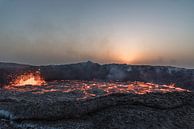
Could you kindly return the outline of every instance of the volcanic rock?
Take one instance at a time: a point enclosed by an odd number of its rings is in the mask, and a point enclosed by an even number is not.
[[[142,95],[132,94],[126,93],[128,94],[118,93],[105,95],[89,98],[79,98],[76,94],[68,93],[63,93],[59,92],[40,94],[33,94],[29,92],[16,92],[1,90],[0,93],[0,124],[2,129],[6,128],[27,129],[96,129],[194,129],[194,94],[191,92],[183,92],[161,93],[151,93]]]
[[[0,90],[0,129],[194,129],[194,92],[194,70],[167,66],[145,66],[137,65],[111,64],[101,65],[96,63],[88,62],[75,64],[63,65],[35,66],[6,63],[0,63],[0,86],[2,87]],[[129,93],[121,93],[107,92],[101,89],[95,88],[83,90],[78,89],[67,93],[59,90],[55,91],[50,87],[39,87],[46,92],[40,93],[35,88],[32,92],[33,86],[28,85],[23,89],[28,89],[30,90],[25,92],[12,90],[4,88],[10,83],[14,76],[17,77],[17,75],[27,71],[36,71],[36,69],[40,71],[45,80],[57,84],[59,80],[93,80],[105,82],[108,81],[117,81],[123,82],[132,81],[150,82],[160,84],[171,84],[173,83],[180,87],[188,90],[180,92],[154,93],[139,94]],[[82,97],[89,93],[91,97]]]

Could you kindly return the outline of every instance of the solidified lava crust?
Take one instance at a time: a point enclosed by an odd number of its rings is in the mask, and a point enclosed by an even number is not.
[[[164,89],[162,93],[157,90],[153,90],[156,92],[148,92],[153,88],[150,83],[141,83],[142,87],[140,87],[135,90],[131,90],[131,84],[122,82],[115,82],[118,84],[116,88],[113,82],[109,83],[106,83],[113,87],[109,88],[100,86],[97,87],[97,83],[91,81],[82,83],[84,87],[80,87],[80,82],[78,86],[65,82],[61,83],[55,87],[53,86],[58,82],[53,82],[44,87],[34,86],[18,87],[18,89],[10,89],[8,87],[0,90],[0,129],[8,129],[6,128],[15,129],[76,129],[149,129],[194,129],[194,93],[179,89],[177,90],[172,85],[170,92],[166,85],[158,85],[154,88]],[[136,91],[144,91],[142,90],[149,91],[143,94],[137,94]],[[132,92],[124,92],[122,85],[125,88]],[[88,87],[84,84],[90,84],[91,87]],[[67,88],[67,84],[69,84],[71,88]],[[48,92],[39,92],[41,91],[50,91]],[[73,89],[65,92],[68,89]],[[136,85],[140,84],[136,82]]]

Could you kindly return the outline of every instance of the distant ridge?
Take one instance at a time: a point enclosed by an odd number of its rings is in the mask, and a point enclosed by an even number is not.
[[[7,62],[0,62],[0,66],[7,66],[5,65],[10,66],[16,67],[14,66],[35,66],[39,67],[44,66],[56,66],[71,65],[82,64],[86,64],[91,65],[91,64],[106,65],[124,65],[133,66],[137,66],[152,67],[170,67],[174,68],[187,69],[194,70],[194,69],[190,68],[181,67],[168,65],[157,65],[141,64],[128,64],[122,63],[124,64],[116,63],[108,63],[102,64],[90,61],[90,60],[86,61],[74,63],[60,64],[53,64],[39,65],[27,64],[23,63]]]
[[[190,90],[194,90],[194,70],[192,69],[181,68],[169,66],[160,66],[142,65],[138,65],[116,64],[100,64],[89,61],[85,62],[70,64],[51,65],[39,66],[28,65],[13,63],[9,63],[1,62],[0,65],[0,84],[5,84],[9,82],[10,80],[8,79],[9,75],[14,74],[22,74],[23,72],[30,71],[39,70],[45,79],[46,81],[59,80],[94,80],[92,79],[107,81],[111,80],[116,81],[136,81],[151,82],[161,84],[173,84],[173,83],[179,86],[180,87],[185,88]]]

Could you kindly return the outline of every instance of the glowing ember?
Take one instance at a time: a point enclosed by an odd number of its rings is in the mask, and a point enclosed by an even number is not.
[[[11,82],[11,86],[20,86],[31,85],[38,86],[46,84],[46,83],[42,77],[41,76],[40,72],[39,71],[35,71],[37,72],[25,73],[22,75],[18,76],[15,80]]]
[[[15,81],[20,85],[19,87],[11,85],[6,87],[5,88],[5,89],[13,91],[26,92],[31,92],[37,94],[49,93],[54,92],[62,92],[68,94],[76,94],[82,96],[81,98],[87,98],[97,96],[105,95],[113,93],[125,93],[140,94],[144,94],[154,92],[154,93],[158,92],[162,93],[173,92],[185,92],[183,91],[189,92],[188,90],[176,87],[175,85],[162,85],[150,83],[138,82],[113,82],[93,81],[83,81],[73,80],[57,81],[49,82],[45,85],[41,87],[31,86],[22,86],[28,82],[31,82],[31,84],[42,84],[44,81],[39,77],[38,81],[35,83],[33,82],[38,79],[35,75],[35,77],[30,74],[29,76],[32,78],[22,79],[24,80]]]

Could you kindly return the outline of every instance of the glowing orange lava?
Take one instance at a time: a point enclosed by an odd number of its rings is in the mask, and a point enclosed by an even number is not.
[[[42,80],[39,75],[38,77],[39,81],[35,82],[36,78],[30,74],[30,77],[34,77],[35,78],[32,78],[24,79],[22,75],[23,80],[18,80],[16,81],[19,86],[11,85],[3,88],[7,89],[6,90],[22,92],[30,92],[36,94],[41,94],[55,92],[59,92],[67,94],[74,94],[81,95],[83,99],[84,98],[87,98],[104,95],[115,93],[126,93],[139,94],[156,93],[161,92],[159,93],[176,92],[189,92],[189,90],[184,89],[177,87],[174,85],[163,85],[151,83],[141,82],[129,82],[131,81],[125,82],[116,82],[108,81],[110,82],[98,81],[91,81],[71,80],[64,80],[58,81],[48,82],[43,86],[39,87],[31,85],[24,85],[28,83],[26,82],[31,82],[31,84],[35,84],[36,85],[44,83],[44,80]]]
[[[15,80],[11,82],[11,85],[14,86],[22,86],[29,85],[40,86],[46,84],[46,83],[42,77],[41,76],[40,72],[38,71],[35,72],[25,73],[19,76],[17,76]]]

